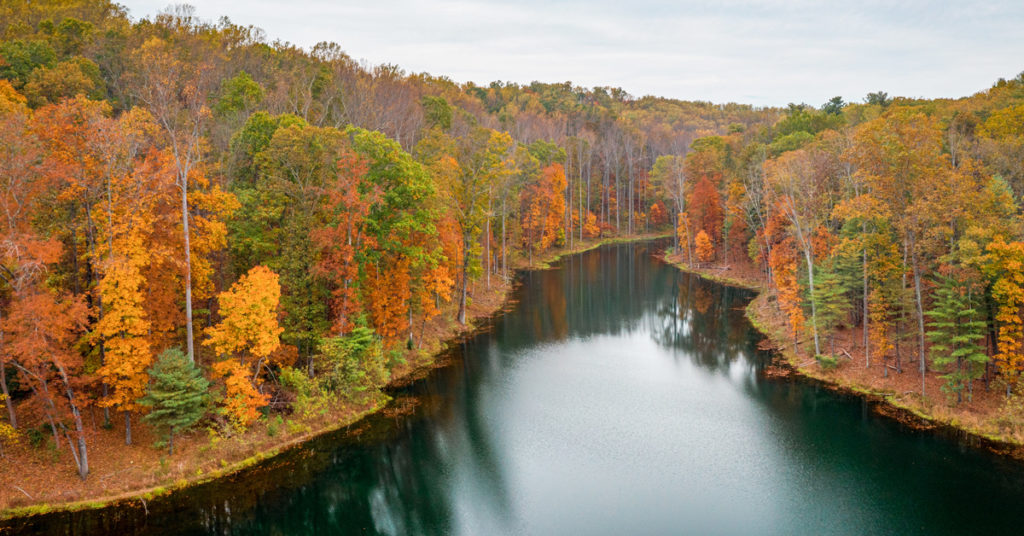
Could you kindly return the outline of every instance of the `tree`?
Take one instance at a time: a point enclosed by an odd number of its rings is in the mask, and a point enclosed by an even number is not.
[[[871,92],[867,94],[864,100],[867,104],[878,105],[884,108],[888,106],[892,103],[892,99],[888,97],[888,93],[883,91],[878,91],[876,92]]]
[[[829,267],[818,274],[818,283],[815,289],[814,301],[817,305],[817,314],[818,326],[828,339],[831,357],[835,357],[835,331],[848,314],[850,303],[846,296],[847,289],[844,284],[842,275],[833,267]]]
[[[951,171],[947,157],[942,154],[942,134],[935,119],[911,109],[896,109],[879,118],[861,125],[855,134],[855,157],[861,174],[875,197],[886,206],[894,228],[899,233],[913,279],[913,290],[917,316],[918,354],[922,396],[925,391],[925,375],[927,368],[925,352],[925,326],[922,281],[930,260],[937,256],[935,251],[951,241],[945,234],[950,232],[950,218],[959,212],[952,187],[955,176]]]
[[[332,309],[334,316],[335,333],[340,336],[351,330],[362,309],[359,288],[367,250],[376,246],[375,237],[368,235],[366,219],[369,215],[371,207],[379,200],[382,194],[379,188],[366,182],[365,177],[368,170],[364,160],[353,153],[339,159],[337,177],[324,186],[327,214],[325,225],[311,230],[312,239],[321,251],[316,267],[317,273],[332,282]]]
[[[259,392],[253,385],[252,371],[249,367],[235,359],[227,359],[216,363],[211,367],[214,377],[223,379],[225,389],[222,412],[236,430],[244,431],[261,416],[259,409],[267,405],[270,400],[270,395]]]
[[[794,351],[798,350],[798,334],[803,330],[806,319],[804,314],[797,275],[797,264],[792,239],[788,237],[772,249],[769,257],[769,261],[775,280],[779,308],[787,317],[793,339]]]
[[[280,344],[280,335],[283,330],[278,323],[277,313],[281,292],[278,275],[265,267],[256,266],[236,281],[229,290],[221,293],[218,298],[222,321],[208,330],[208,339],[203,343],[214,348],[218,355],[239,357],[243,362],[256,359],[255,368],[257,375],[263,362]]]
[[[681,211],[677,216],[676,234],[679,238],[680,243],[682,247],[680,253],[685,252],[686,254],[687,263],[692,267],[694,258],[692,247],[691,227],[688,215]]]
[[[75,384],[81,373],[84,364],[81,356],[72,345],[83,331],[87,314],[85,303],[79,298],[56,293],[38,284],[21,288],[4,323],[4,332],[10,335],[9,352],[14,358],[18,368],[30,382],[34,393],[42,397],[54,436],[55,444],[60,445],[59,429],[68,443],[81,479],[88,477],[89,466],[86,436],[75,391]],[[74,439],[57,412],[57,403],[50,391],[51,383],[63,393],[74,425]]]
[[[685,187],[684,158],[672,155],[662,155],[657,158],[649,174],[652,183],[658,196],[670,201],[672,209],[671,216],[667,221],[675,221],[679,218],[676,216],[685,210]],[[675,246],[678,247],[680,238],[677,234]]]
[[[539,179],[525,188],[521,196],[523,222],[521,226],[523,231],[524,249],[528,250],[531,256],[536,251],[543,251],[554,245],[564,244],[565,234],[564,224],[565,198],[564,193],[566,181],[562,164],[553,164],[542,169]]]
[[[963,391],[967,389],[970,400],[972,392],[972,381],[981,376],[989,359],[980,343],[985,339],[986,322],[982,319],[975,305],[976,293],[970,284],[951,276],[942,276],[934,293],[932,307],[924,313],[930,318],[927,335],[931,343],[930,351],[934,365],[941,370],[953,366],[942,378],[946,381],[942,389],[951,396],[955,394],[958,405],[963,399]]]
[[[693,188],[687,200],[687,211],[689,219],[693,226],[695,232],[702,230],[706,233],[713,244],[717,244],[722,236],[722,230],[724,222],[724,214],[720,194],[707,176],[700,179]]]
[[[476,277],[480,270],[479,239],[489,218],[487,211],[491,184],[499,182],[513,170],[512,151],[514,144],[510,135],[481,127],[477,127],[457,141],[435,129],[432,136],[424,139],[417,151],[424,162],[434,170],[443,191],[443,198],[449,201],[448,209],[452,212],[460,228],[462,256],[458,271],[459,305],[456,320],[465,325],[469,278]]]
[[[695,241],[695,249],[697,257],[701,262],[710,262],[714,257],[715,253],[715,249],[713,244],[707,233],[702,228],[697,234]]]
[[[364,326],[358,326],[346,335],[325,338],[320,341],[317,360],[319,369],[323,371],[324,384],[329,391],[341,393],[344,397],[355,400],[369,390],[384,384],[387,380],[388,374],[380,340],[372,330]]]
[[[777,209],[784,216],[788,223],[788,231],[803,254],[808,276],[811,316],[811,329],[813,337],[815,355],[821,354],[817,316],[817,307],[815,297],[815,260],[820,252],[816,250],[815,234],[826,221],[831,211],[828,201],[828,182],[826,177],[817,172],[815,159],[816,155],[805,149],[786,153],[766,164],[766,182],[769,186],[775,200]]]
[[[351,140],[353,150],[366,161],[367,169],[365,180],[367,189],[380,192],[364,221],[366,234],[373,237],[375,247],[366,251],[365,260],[367,266],[373,265],[376,274],[382,277],[381,281],[401,282],[402,286],[390,288],[402,299],[389,301],[386,310],[378,310],[378,319],[385,321],[390,332],[396,336],[407,329],[408,341],[412,345],[413,337],[411,317],[414,305],[413,298],[426,282],[426,277],[438,264],[441,246],[436,243],[437,232],[436,223],[437,217],[435,196],[437,189],[426,168],[418,162],[395,141],[378,132],[350,127],[345,131]],[[382,325],[374,325],[382,335]],[[364,294],[370,289],[363,287]]]
[[[213,365],[214,373],[225,380],[225,411],[237,429],[244,429],[259,417],[258,408],[265,406],[270,396],[260,392],[255,386],[266,360],[280,345],[280,336],[283,330],[278,324],[278,308],[281,291],[277,274],[262,266],[257,266],[244,275],[227,291],[221,293],[218,298],[222,321],[208,330],[208,339],[203,343],[212,347],[223,360]]]
[[[152,361],[152,352],[148,336],[150,327],[143,304],[142,287],[145,283],[138,265],[125,257],[110,261],[99,287],[107,308],[106,313],[96,325],[95,333],[105,341],[105,362],[97,373],[111,389],[106,398],[99,403],[105,407],[117,407],[124,413],[126,426],[125,433],[125,445],[131,445],[130,412],[138,408],[138,400],[144,395],[148,377],[146,370]]]
[[[1017,384],[1024,369],[1024,320],[1021,315],[1021,311],[1024,306],[1024,242],[1016,241],[1007,243],[1002,236],[997,235],[987,247],[985,270],[987,277],[992,281],[991,290],[992,298],[996,305],[995,320],[998,326],[997,349],[994,359],[999,371],[1005,379],[1008,396]]]
[[[177,347],[163,351],[148,372],[152,380],[148,387],[146,395],[139,401],[141,405],[148,407],[151,411],[142,418],[158,428],[166,430],[170,455],[174,454],[174,436],[188,430],[200,420],[207,410],[210,403],[209,382],[195,365]]]
[[[187,355],[191,361],[195,361],[193,330],[193,277],[189,195],[190,185],[195,179],[194,172],[201,162],[203,154],[203,127],[212,114],[206,104],[211,68],[207,62],[194,58],[192,63],[188,64],[176,55],[187,48],[174,46],[157,37],[151,37],[132,54],[137,75],[134,94],[150,111],[167,136],[167,146],[173,156],[176,173],[176,184],[179,190],[183,241],[186,338]]]
[[[822,112],[829,114],[838,115],[842,113],[842,110],[845,105],[844,99],[840,96],[837,96],[832,98],[826,103],[822,107]]]

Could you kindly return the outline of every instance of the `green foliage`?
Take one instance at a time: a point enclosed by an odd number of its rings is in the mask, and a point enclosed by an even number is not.
[[[266,112],[257,112],[250,115],[246,122],[231,138],[229,148],[231,156],[233,172],[233,186],[240,187],[252,186],[257,177],[256,156],[268,146],[278,128],[286,128],[293,125],[303,126],[307,123],[303,119],[291,114],[284,114],[273,116]]]
[[[222,85],[220,95],[213,107],[213,112],[219,116],[225,116],[249,110],[261,103],[264,97],[264,91],[261,85],[254,80],[248,73],[243,70],[235,77],[225,80]]]
[[[942,389],[951,396],[955,395],[958,403],[962,400],[964,390],[969,388],[970,382],[981,377],[989,360],[982,343],[986,334],[986,323],[977,308],[978,299],[969,284],[948,275],[938,278],[931,309],[923,313],[929,318],[927,336],[931,343],[930,352],[933,365],[948,372],[941,377],[946,381]]]
[[[782,153],[799,149],[811,143],[814,139],[814,135],[805,131],[798,131],[793,133],[782,136],[778,138],[769,145],[769,149],[773,155],[778,155]]]
[[[815,274],[815,281],[814,298],[816,306],[816,319],[819,332],[827,337],[831,342],[834,338],[834,332],[848,316],[851,304],[846,295],[848,289],[843,277],[836,269],[826,266],[820,266]],[[834,351],[829,352],[834,355]]]
[[[161,353],[149,371],[151,382],[146,396],[138,402],[150,408],[150,412],[142,418],[158,428],[166,430],[171,440],[171,451],[173,455],[173,435],[187,430],[196,424],[206,412],[210,403],[209,382],[180,349],[172,348]]]
[[[893,99],[889,98],[887,92],[880,91],[868,93],[864,99],[865,103],[872,105],[878,105],[882,107],[888,107],[893,101]]]
[[[87,21],[83,21],[72,17],[64,17],[54,30],[51,41],[59,53],[64,57],[82,54],[86,46],[90,42],[94,29],[93,24]]]
[[[82,57],[74,57],[68,60],[60,62],[53,67],[41,67],[34,70],[29,76],[28,81],[24,87],[24,92],[29,102],[30,106],[37,107],[47,103],[57,103],[63,99],[81,95],[95,100],[102,99],[106,94],[106,86],[98,66],[90,60]]]
[[[367,219],[367,232],[375,236],[379,249],[379,255],[405,255],[415,260],[414,264],[428,262],[433,250],[424,246],[424,240],[411,240],[415,235],[436,236],[437,232],[434,226],[434,214],[429,202],[437,191],[426,168],[418,162],[395,141],[381,133],[350,126],[345,132],[350,137],[352,148],[367,160],[368,165],[367,182],[379,187],[383,193],[382,199],[373,206]]]
[[[0,78],[10,80],[12,85],[18,90],[28,82],[30,74],[36,69],[42,67],[51,67],[56,64],[57,58],[55,51],[47,42],[39,40],[15,40],[11,41],[0,42]]]
[[[276,415],[274,419],[270,420],[267,425],[267,435],[270,437],[276,437],[284,426],[284,421],[281,415]]]
[[[830,370],[834,369],[838,367],[838,359],[833,355],[824,355],[820,354],[815,356],[815,358],[821,368],[825,370]]]
[[[537,140],[527,147],[530,154],[538,160],[540,167],[547,167],[554,163],[558,163],[565,164],[567,156],[565,149],[555,143],[544,140]]]
[[[320,341],[318,354],[315,363],[323,386],[329,391],[350,399],[356,399],[370,390],[384,384],[387,380],[388,376],[382,344],[377,336],[371,329],[364,327],[356,327],[347,336],[325,338]]]
[[[793,150],[793,142],[802,138],[793,136],[799,133],[803,133],[813,135],[825,130],[838,128],[844,124],[845,120],[841,114],[834,111],[836,105],[841,105],[841,97],[838,102],[829,101],[833,106],[827,111],[818,112],[804,105],[790,104],[788,114],[775,125],[773,146],[777,145],[782,150],[774,151],[776,155],[787,150]],[[788,139],[789,141],[781,143],[783,139]]]
[[[291,367],[282,367],[278,375],[282,387],[295,396],[295,400],[292,406],[294,412],[305,417],[326,411],[326,400],[317,382],[309,377],[301,370]]]
[[[421,100],[421,105],[424,111],[425,121],[428,128],[438,127],[443,131],[447,131],[451,128],[453,116],[452,108],[443,97],[426,95]]]
[[[841,96],[836,96],[831,99],[826,103],[822,107],[821,111],[826,114],[837,115],[841,115],[845,102]]]

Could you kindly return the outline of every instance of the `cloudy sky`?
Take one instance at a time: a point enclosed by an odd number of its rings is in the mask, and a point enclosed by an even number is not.
[[[619,0],[559,1],[438,0],[192,0],[199,16],[210,21],[226,15],[235,23],[262,27],[270,40],[282,39],[308,48],[320,41],[336,41],[352,58],[397,65],[408,71],[445,75],[456,81],[572,82],[584,86],[618,86],[637,96],[648,94],[686,99],[773,105],[801,102],[819,105],[837,94],[856,102],[871,90],[912,97],[959,97],[985,89],[1001,77],[1010,78],[1024,70],[1024,1],[855,1],[771,0],[759,2],[739,0],[687,1]],[[135,19],[151,16],[169,5],[167,0],[120,0]]]

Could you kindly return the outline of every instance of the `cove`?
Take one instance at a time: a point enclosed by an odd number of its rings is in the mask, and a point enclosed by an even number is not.
[[[911,430],[871,412],[866,402],[794,379],[766,379],[761,373],[772,357],[757,347],[761,338],[742,315],[753,293],[698,279],[651,257],[662,244],[648,242],[611,245],[561,260],[550,270],[523,273],[510,311],[493,319],[488,329],[457,344],[445,357],[447,364],[395,393],[392,406],[346,430],[329,434],[239,474],[147,503],[8,521],[0,534],[217,534],[240,535],[363,534],[547,535],[578,534],[929,534],[1021,534],[1019,511],[1024,494],[1024,466],[973,448],[951,436]]]

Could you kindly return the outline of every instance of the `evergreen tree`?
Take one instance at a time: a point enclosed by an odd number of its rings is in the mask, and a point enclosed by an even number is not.
[[[822,267],[817,275],[813,298],[817,306],[817,326],[821,333],[825,334],[829,342],[830,356],[835,357],[835,348],[834,339],[835,331],[847,316],[851,303],[846,294],[848,290],[842,273],[834,267]]]
[[[158,428],[166,428],[168,432],[169,451],[173,456],[173,438],[175,433],[180,433],[195,425],[207,410],[210,398],[208,393],[209,383],[202,375],[201,371],[190,361],[180,349],[172,348],[162,352],[149,372],[152,379],[147,395],[140,400],[141,404],[152,409],[143,419]]]
[[[941,377],[946,381],[942,389],[951,395],[955,392],[958,403],[962,402],[964,389],[968,390],[969,400],[971,396],[971,382],[981,376],[989,359],[981,343],[985,336],[986,324],[975,306],[975,295],[967,285],[953,277],[943,276],[937,280],[938,286],[933,295],[933,307],[924,313],[929,317],[928,339],[931,343],[930,351],[933,364],[938,368],[951,371]]]

